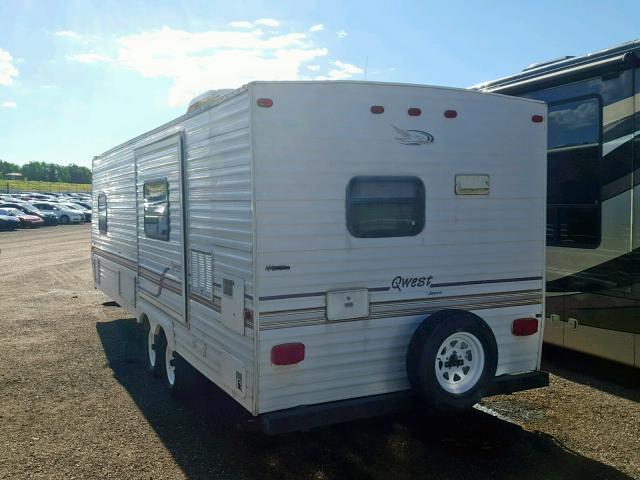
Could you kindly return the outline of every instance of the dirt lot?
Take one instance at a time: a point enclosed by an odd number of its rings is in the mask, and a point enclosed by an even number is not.
[[[0,478],[269,478],[475,479],[613,479],[640,478],[640,390],[637,372],[574,355],[553,353],[544,364],[553,373],[550,388],[487,400],[473,413],[453,417],[413,414],[363,421],[272,438],[235,431],[232,427],[240,409],[210,384],[191,398],[179,402],[169,397],[161,383],[146,376],[134,319],[92,288],[89,255],[89,227],[85,225],[0,233]],[[568,363],[588,365],[590,375],[560,367]],[[615,384],[603,379],[613,376],[619,380]]]

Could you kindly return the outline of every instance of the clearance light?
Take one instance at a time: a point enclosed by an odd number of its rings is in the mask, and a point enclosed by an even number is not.
[[[421,109],[419,108],[409,108],[408,111],[408,115],[411,116],[420,116],[421,114]]]
[[[380,105],[372,105],[370,109],[371,113],[376,114],[380,114],[384,113],[384,107]]]
[[[259,107],[268,108],[273,106],[273,100],[268,98],[261,98],[257,100],[257,104]]]
[[[527,336],[532,335],[538,332],[538,320],[534,318],[522,318],[513,321],[512,328],[512,334],[515,336]]]
[[[457,111],[455,110],[447,110],[444,112],[444,116],[447,118],[456,118],[457,116]]]
[[[274,346],[271,350],[271,363],[278,366],[298,364],[305,359],[305,345],[302,343],[287,343]]]
[[[544,117],[541,115],[533,115],[531,118],[534,123],[541,123],[544,121]]]

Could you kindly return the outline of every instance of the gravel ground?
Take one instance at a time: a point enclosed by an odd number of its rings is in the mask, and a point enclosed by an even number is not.
[[[169,397],[161,383],[146,376],[136,322],[91,286],[88,225],[0,233],[0,422],[0,478],[190,478],[333,479],[340,478],[403,479],[426,478],[449,479],[615,479],[640,478],[640,390],[637,372],[601,362],[594,366],[588,358],[551,351],[544,365],[552,372],[550,388],[486,399],[479,408],[467,414],[450,417],[415,413],[368,420],[276,437],[236,432],[232,427],[242,413],[240,408],[212,385],[204,383],[192,397],[179,402]],[[589,365],[590,375],[562,367],[567,365]],[[617,378],[615,385],[605,378]]]

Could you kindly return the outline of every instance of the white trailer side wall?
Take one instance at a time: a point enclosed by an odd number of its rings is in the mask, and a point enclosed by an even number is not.
[[[93,253],[102,253],[99,257],[93,256],[94,284],[112,298],[127,308],[134,309],[136,301],[135,286],[137,260],[136,233],[136,219],[135,166],[132,149],[123,149],[95,158],[93,162],[93,184],[92,249]],[[99,233],[97,204],[99,194],[105,194],[107,199],[107,210],[108,232]]]
[[[223,275],[228,274],[244,282],[245,306],[253,312],[253,239],[250,136],[249,121],[249,95],[246,89],[241,93],[188,121],[185,126],[186,142],[186,184],[188,219],[188,254],[191,258],[193,251],[212,256],[213,272],[212,295],[190,290],[190,331],[181,328],[176,331],[176,338],[184,352],[189,352],[189,360],[217,384],[248,409],[253,411],[253,330],[247,326],[241,334],[229,327],[228,319],[224,318],[221,306]],[[237,387],[236,371],[240,372],[244,384],[241,391]]]
[[[163,305],[138,295],[136,308],[124,304],[136,316],[146,315],[152,323],[163,325],[171,342],[175,342],[176,351],[249,410],[254,411],[253,332],[251,323],[240,331],[231,328],[221,312],[221,287],[223,274],[229,274],[243,282],[245,307],[253,311],[253,235],[249,109],[249,92],[244,88],[228,95],[214,106],[185,116],[117,147],[94,160],[94,195],[93,228],[94,266],[107,263],[115,270],[114,279],[126,272],[137,274],[137,246],[136,223],[139,227],[141,248],[160,264],[174,265],[171,272],[166,274],[163,288],[173,311],[180,311],[181,271],[192,272],[191,259],[194,251],[210,255],[212,262],[203,268],[213,268],[213,277],[204,276],[211,285],[206,288],[193,289],[191,277],[187,278],[187,287],[189,319],[187,323],[171,318]],[[183,132],[185,203],[187,266],[181,266],[181,252],[176,248],[166,252],[169,243],[145,238],[143,224],[143,204],[140,200],[136,214],[135,151],[141,159],[139,174],[143,176],[145,168],[153,166],[153,175],[169,178],[170,185],[172,239],[181,232],[176,223],[181,222],[178,159],[175,155],[150,153],[146,146]],[[108,194],[109,232],[105,235],[98,232],[97,195],[100,191]],[[159,289],[158,275],[149,275],[145,281],[154,281]],[[106,294],[115,299],[117,294],[98,285]],[[242,374],[241,389],[238,389],[236,371]]]
[[[406,389],[405,355],[412,332],[427,313],[446,308],[468,309],[486,320],[494,331],[499,347],[498,374],[535,370],[539,362],[540,335],[518,338],[510,333],[512,319],[542,315],[546,180],[545,125],[532,123],[532,114],[545,114],[544,104],[449,89],[351,83],[304,85],[293,83],[257,84],[253,96],[273,99],[272,108],[255,108],[254,133],[260,324],[260,412]],[[426,189],[426,227],[418,236],[397,238],[355,238],[347,231],[345,217],[346,187],[351,178],[358,175],[418,175]],[[352,288],[369,288],[370,312],[368,319],[331,323],[326,320],[326,291]],[[274,344],[300,341],[306,345],[306,359],[297,365],[282,367],[271,366],[270,351]],[[491,194],[484,196],[457,196],[454,192],[455,174],[490,174]],[[425,131],[436,137],[429,145],[401,145],[393,127]],[[430,293],[414,288],[399,290],[390,287],[394,277],[433,277]],[[406,115],[408,107],[421,107],[423,115],[414,117]],[[369,111],[372,105],[384,105],[384,114],[376,115]],[[458,118],[448,119],[442,114],[449,109],[457,110]],[[267,265],[288,265],[289,270],[268,270]]]

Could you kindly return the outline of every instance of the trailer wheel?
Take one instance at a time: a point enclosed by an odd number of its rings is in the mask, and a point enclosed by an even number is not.
[[[479,317],[468,312],[448,310],[436,313],[425,319],[416,330],[409,345],[406,362],[407,376],[412,387],[431,407],[442,410],[461,410],[470,408],[480,400],[484,391],[495,375],[498,357],[496,340],[489,326]]]
[[[154,377],[158,378],[162,377],[164,370],[164,358],[166,342],[163,331],[156,334],[151,330],[149,322],[145,319],[143,322],[143,350],[145,354],[147,369]]]
[[[165,368],[165,377],[168,389],[170,394],[177,397],[186,396],[193,388],[197,381],[198,377],[197,371],[181,356],[176,352],[166,343],[164,356]]]

